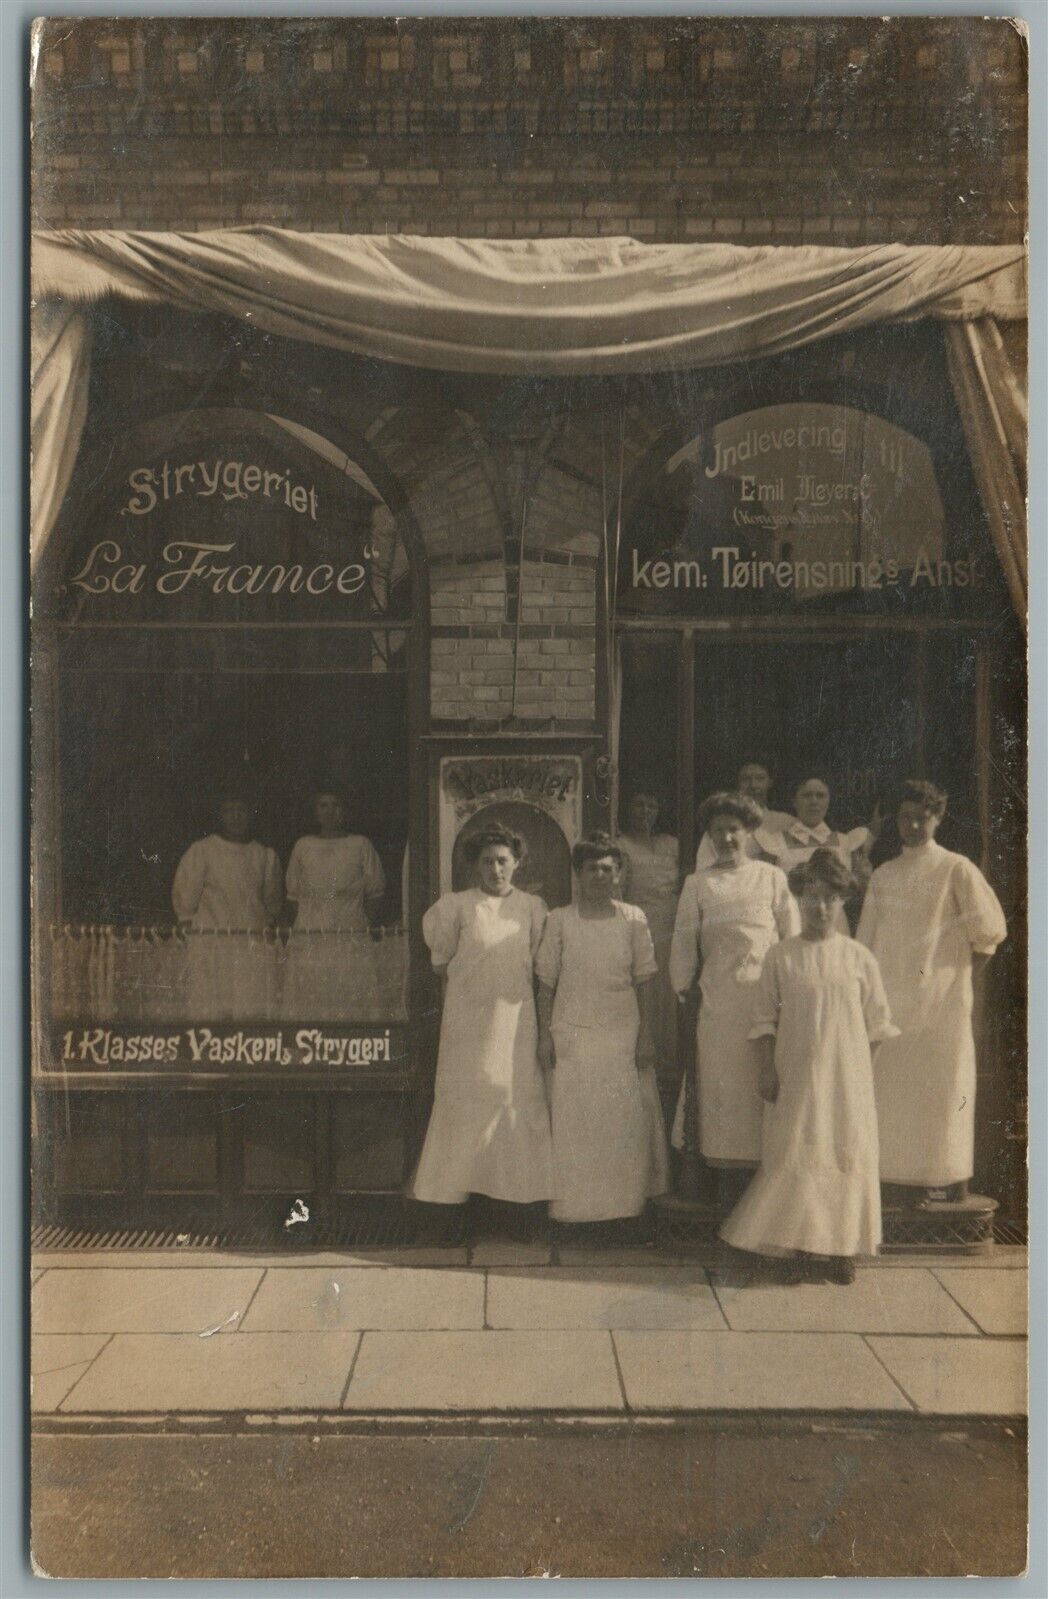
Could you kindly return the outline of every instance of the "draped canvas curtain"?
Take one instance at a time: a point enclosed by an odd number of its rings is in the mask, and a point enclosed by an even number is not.
[[[1017,610],[1025,617],[1025,514],[1015,463],[1025,461],[1025,406],[995,325],[1027,315],[1023,247],[871,246],[853,249],[640,244],[630,239],[508,241],[302,234],[261,227],[190,235],[67,231],[35,235],[32,256],[33,306],[32,510],[34,555],[42,548],[69,484],[85,416],[90,359],[90,307],[109,296],[242,317],[265,331],[377,358],[437,369],[480,373],[593,375],[707,366],[768,356],[879,323],[934,317],[947,324],[951,369],[994,535]]]

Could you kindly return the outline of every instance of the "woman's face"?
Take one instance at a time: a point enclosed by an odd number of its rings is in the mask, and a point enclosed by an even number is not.
[[[578,880],[580,897],[591,904],[607,903],[612,899],[618,878],[618,866],[613,857],[609,855],[595,859],[585,860],[578,873]]]
[[[832,932],[836,924],[843,899],[824,883],[808,883],[800,897],[799,906],[803,933],[807,938],[824,939]]]
[[[511,849],[505,845],[487,845],[480,853],[477,864],[478,876],[481,887],[489,894],[503,896],[509,892],[518,863]]]
[[[931,841],[935,834],[941,818],[928,811],[920,803],[905,800],[900,806],[897,815],[897,827],[901,843],[905,847],[917,847]]]
[[[652,795],[640,793],[634,795],[630,803],[628,816],[630,831],[637,834],[648,835],[653,831],[659,812],[658,800]]]
[[[758,763],[754,762],[742,766],[737,775],[738,791],[756,801],[762,808],[766,808],[771,784],[770,774],[766,768]]]
[[[250,838],[252,817],[250,808],[245,801],[237,799],[228,799],[221,802],[219,809],[220,828],[223,836],[232,841],[245,841]]]
[[[715,848],[718,862],[727,865],[738,865],[744,857],[747,830],[741,820],[729,813],[720,813],[711,819],[708,828],[708,834]]]
[[[794,799],[795,816],[807,827],[814,828],[824,821],[828,810],[830,795],[827,785],[819,779],[813,778],[807,780],[797,788]]]
[[[339,796],[332,793],[321,793],[316,796],[314,803],[314,815],[321,833],[337,833],[344,825],[344,807]]]

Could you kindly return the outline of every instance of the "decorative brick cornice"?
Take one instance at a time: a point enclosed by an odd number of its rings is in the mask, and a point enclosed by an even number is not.
[[[884,130],[917,124],[951,134],[966,139],[985,137],[988,115],[996,132],[1022,125],[1025,116],[1023,44],[1007,20],[938,18],[726,19],[721,18],[298,20],[151,18],[46,22],[42,32],[39,81],[49,132],[82,138],[128,132],[147,137],[238,136],[457,137],[612,137]]]

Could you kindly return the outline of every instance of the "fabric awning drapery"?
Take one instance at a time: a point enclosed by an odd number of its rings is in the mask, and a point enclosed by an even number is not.
[[[91,305],[109,296],[240,317],[270,333],[418,366],[475,373],[597,375],[707,366],[768,356],[876,324],[931,316],[949,323],[1022,319],[1026,315],[1025,252],[1022,246],[986,247],[878,245],[857,248],[646,245],[630,239],[511,241],[302,234],[270,227],[187,234],[60,231],[34,235],[32,257],[34,315],[32,445],[33,553],[42,548],[69,483],[86,407]],[[1014,440],[1025,428],[1012,392],[996,401],[997,416]],[[998,352],[982,369],[1001,386]]]

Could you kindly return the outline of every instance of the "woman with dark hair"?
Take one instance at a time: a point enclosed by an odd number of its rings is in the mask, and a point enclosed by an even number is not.
[[[192,844],[177,865],[172,887],[173,908],[180,923],[195,930],[261,932],[272,925],[280,912],[283,900],[278,855],[254,837],[254,813],[250,795],[235,783],[222,788],[217,795],[217,830]]]
[[[761,1105],[749,1037],[753,991],[768,949],[797,930],[797,909],[781,869],[747,854],[747,838],[761,823],[763,812],[751,798],[723,791],[709,797],[699,809],[698,826],[713,842],[717,857],[711,866],[695,872],[685,880],[678,908],[671,951],[671,981],[682,1002],[699,973],[701,998],[697,1028],[699,1147],[708,1163],[723,1167],[756,1164],[760,1156]],[[674,1146],[684,1147],[684,1089],[682,1085],[673,1132]]]
[[[658,968],[644,911],[613,898],[623,854],[606,833],[593,833],[572,848],[572,861],[577,887],[576,904],[551,912],[535,965],[539,981],[540,1062],[552,1076],[552,1121],[554,1172],[553,1218],[564,1222],[597,1222],[641,1215],[649,1197],[667,1190],[669,1177],[665,1134],[655,1077],[652,1029],[653,980]]]
[[[311,798],[316,831],[299,838],[291,852],[286,873],[286,896],[295,913],[285,976],[285,1013],[294,1019],[377,1020],[379,1001],[377,973],[369,931],[371,919],[379,913],[385,889],[384,873],[377,853],[367,836],[347,832],[345,803],[337,786],[319,786]]]
[[[981,971],[1007,933],[1003,910],[994,892],[972,860],[941,847],[934,838],[947,806],[947,794],[928,781],[904,781],[896,797],[895,819],[902,852],[876,869],[870,881],[856,937],[877,957],[900,1036],[885,1048],[878,1063],[877,1092],[882,1180],[912,1189],[918,1203],[928,1199],[928,1189],[944,1189],[953,1201],[964,1199],[973,1170],[976,1061],[972,1024],[973,975]]]
[[[678,895],[678,841],[675,836],[655,831],[661,805],[653,789],[638,784],[629,794],[626,829],[617,840],[623,856],[621,899],[639,907],[645,914],[654,945],[658,972],[655,982],[653,1029],[657,1065],[671,1070],[676,1058],[677,1007],[669,976],[669,955]]]
[[[521,837],[498,825],[480,829],[467,840],[464,852],[477,877],[474,888],[444,895],[424,914],[422,929],[435,972],[446,981],[432,1115],[410,1193],[419,1201],[445,1206],[462,1205],[473,1192],[508,1203],[531,1204],[550,1199],[552,1191],[550,1124],[545,1087],[538,1063],[533,961],[547,920],[543,900],[513,888],[513,877],[525,855]]]
[[[759,1090],[764,1102],[760,1169],[720,1233],[731,1246],[769,1256],[801,1256],[784,1274],[791,1280],[827,1280],[843,1284],[854,1280],[853,1256],[876,1254],[881,1238],[877,1121],[874,1100],[873,1057],[882,1041],[896,1036],[877,963],[867,949],[835,930],[839,909],[855,890],[855,879],[834,850],[822,848],[790,872],[789,887],[800,903],[801,931],[769,949],[756,992],[750,1037],[755,1043]]]

